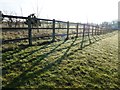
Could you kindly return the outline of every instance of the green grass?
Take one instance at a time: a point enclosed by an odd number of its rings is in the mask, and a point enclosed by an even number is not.
[[[118,61],[118,34],[117,32],[113,32],[108,34],[99,36],[95,36],[95,38],[91,37],[91,42],[95,42],[95,39],[98,41],[89,45],[88,46],[89,41],[85,41],[84,45],[87,45],[81,51],[80,46],[81,39],[78,38],[65,41],[55,42],[47,45],[26,47],[23,49],[18,48],[12,51],[9,51],[2,54],[3,61],[3,87],[22,88],[115,88],[120,89],[120,84],[118,76],[118,67],[120,64]]]

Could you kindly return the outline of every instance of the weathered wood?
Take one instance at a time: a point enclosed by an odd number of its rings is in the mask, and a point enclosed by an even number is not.
[[[8,15],[4,15],[2,14],[3,19],[4,17],[15,18],[23,19],[27,19],[29,17],[18,16]]]
[[[52,42],[56,41],[55,40],[55,19],[53,19],[53,29],[52,38]]]
[[[97,27],[95,27],[95,36],[97,33]]]
[[[14,39],[6,40],[2,40],[2,42],[3,44],[11,42],[17,42],[28,39],[29,38],[17,38],[19,39]]]
[[[89,37],[89,25],[87,23],[87,31]]]
[[[92,25],[92,35],[93,37],[93,32],[94,28]]]
[[[85,33],[85,23],[83,26],[83,32],[82,36],[81,47],[80,47],[82,50],[83,46],[84,39]]]
[[[27,38],[29,42],[29,45],[32,45],[32,41],[33,39],[39,37],[37,38],[42,37],[52,37],[52,41],[55,41],[55,36],[62,36],[63,34],[57,34],[55,32],[56,29],[66,29],[67,31],[66,37],[67,36],[66,40],[69,39],[69,35],[77,35],[74,37],[78,37],[78,35],[81,34],[82,38],[81,48],[83,47],[84,37],[87,36],[89,37],[90,35],[94,36],[93,35],[105,34],[103,33],[111,32],[111,31],[108,27],[108,30],[106,26],[106,28],[104,27],[105,28],[100,28],[98,25],[90,25],[90,27],[93,26],[91,27],[93,28],[89,28],[88,31],[84,30],[87,28],[85,27],[87,24],[76,23],[70,22],[68,20],[68,22],[56,20],[54,19],[52,20],[48,19],[32,18],[32,19],[39,20],[48,21],[52,22],[51,21],[53,22],[49,24],[53,25],[50,27],[32,27],[31,21],[31,16],[27,17],[17,16],[8,15],[4,15],[2,14],[3,19],[7,17],[8,18],[12,18],[27,19],[28,21],[28,27],[26,28],[27,27],[20,28],[16,27],[16,28],[11,27],[13,28],[8,28],[6,27],[2,28],[4,32],[5,31],[16,31],[14,30],[19,31],[17,30],[21,31],[20,30],[28,29],[28,36]],[[37,29],[42,30],[46,29],[53,30],[52,34],[47,36],[42,36],[32,37],[32,31]],[[63,23],[66,25],[67,23],[67,27],[64,27],[58,28],[56,24],[56,28],[55,25],[56,22]],[[4,39],[4,42],[14,41],[25,40],[21,38],[20,39],[8,40],[5,41]],[[76,31],[74,33],[70,33],[71,28],[72,29]],[[81,32],[79,33],[79,30],[82,29],[83,29],[83,30],[82,34]],[[70,24],[72,26],[74,24],[75,27],[71,27],[70,28]],[[84,27],[82,28],[81,28],[78,26],[81,25]],[[89,30],[89,29],[93,29],[92,30],[92,33],[91,30]],[[64,32],[64,36],[65,34]]]
[[[32,17],[28,16],[28,35],[29,45],[32,45],[32,35],[31,22],[31,18]]]
[[[88,25],[88,36],[89,42],[91,45],[90,33],[90,25]]]
[[[76,31],[76,39],[78,36],[78,32],[79,24],[77,22]]]
[[[70,39],[69,38],[69,20],[67,23],[67,35],[66,40]]]

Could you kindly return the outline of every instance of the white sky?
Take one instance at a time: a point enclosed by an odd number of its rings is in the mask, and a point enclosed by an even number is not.
[[[80,22],[84,23],[88,21],[88,22],[93,23],[100,23],[104,21],[108,21],[117,20],[118,16],[118,1],[120,0],[0,0],[0,9],[5,15],[4,11],[5,12],[8,14],[11,14],[9,13],[14,12],[21,16],[23,12],[23,16],[27,16],[32,13],[37,13],[37,7],[38,5],[38,10],[40,14],[39,13],[39,18],[45,18],[61,20],[65,21]],[[21,10],[22,8],[22,12],[21,14]]]

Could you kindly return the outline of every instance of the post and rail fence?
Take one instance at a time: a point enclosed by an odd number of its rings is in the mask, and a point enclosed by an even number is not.
[[[79,23],[75,23],[67,21],[68,22],[56,20],[55,19],[51,20],[52,19],[46,19],[36,18],[35,16],[31,15],[30,15],[27,17],[20,16],[6,15],[2,14],[2,24],[5,24],[5,25],[3,25],[2,30],[4,31],[21,30],[27,30],[28,35],[27,36],[27,37],[14,39],[2,40],[3,43],[18,41],[19,41],[27,39],[29,43],[29,45],[32,45],[33,35],[32,31],[37,30],[48,30],[50,31],[51,29],[51,34],[47,35],[49,36],[43,36],[46,37],[50,37],[53,39],[50,41],[54,42],[55,41],[57,36],[66,36],[66,39],[64,40],[68,40],[70,35],[72,35],[76,38],[79,38],[77,37],[81,36],[82,40],[83,41],[84,41],[84,37],[86,36],[90,36],[91,34],[91,36],[104,34],[108,32],[111,32],[112,30],[110,28],[102,27],[98,25],[89,24],[87,23],[88,24]],[[22,19],[20,20],[24,19],[23,21],[27,21],[27,24],[26,24],[22,26],[21,25],[22,21],[20,22],[15,22],[15,20],[17,20],[18,19]],[[58,34],[57,32],[59,29],[63,31],[63,32],[65,31],[66,33],[62,33]],[[38,38],[43,37],[42,34],[41,33],[43,32],[39,32],[40,35],[37,36]],[[13,24],[20,24],[20,25],[13,27]],[[6,17],[9,22],[9,23],[4,20]],[[83,43],[82,41],[81,46],[82,48],[83,44]],[[36,23],[36,26],[32,25]],[[14,19],[14,20],[13,22],[12,20]],[[10,25],[7,24],[11,24],[12,25]],[[49,32],[47,31],[46,31],[47,33]],[[9,26],[5,26],[7,25],[8,25]],[[46,27],[45,25],[46,23]]]

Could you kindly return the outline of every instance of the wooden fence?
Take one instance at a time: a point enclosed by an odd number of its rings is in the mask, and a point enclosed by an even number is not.
[[[4,15],[2,13],[2,18],[4,21],[4,18],[15,19],[23,19],[27,21],[27,22],[26,26],[22,27],[2,27],[2,30],[7,31],[18,30],[22,29],[20,30],[28,30],[28,37],[15,39],[3,40],[1,41],[4,43],[10,42],[19,41],[27,39],[29,41],[29,45],[32,45],[32,41],[33,39],[38,37],[39,38],[44,36],[40,36],[34,37],[32,35],[32,31],[37,29],[42,30],[46,29],[49,30],[49,29],[52,30],[52,34],[45,37],[50,37],[52,38],[52,42],[53,42],[57,39],[55,37],[59,36],[63,37],[61,36],[66,36],[65,40],[68,40],[70,36],[70,35],[74,35],[77,39],[80,35],[82,39],[82,41],[84,41],[84,37],[86,36],[90,36],[91,34],[91,36],[104,34],[111,31],[112,30],[105,27],[102,27],[98,25],[85,24],[81,23],[75,23],[67,21],[68,22],[56,20],[54,19],[52,20],[48,19],[44,19],[33,17],[31,16],[33,15],[31,15],[27,17],[20,16]],[[35,20],[36,21],[38,22],[39,21],[50,22],[47,24],[50,24],[50,27],[44,27],[36,26],[38,27],[33,27],[33,23],[35,22],[36,24]],[[60,30],[58,29],[65,30],[66,30],[66,33],[58,34],[57,35],[56,30]],[[71,30],[73,30],[75,31],[71,33]],[[60,28],[60,24],[64,26],[63,27],[61,26]],[[38,24],[40,24],[39,22]],[[82,44],[81,45],[82,47]]]

